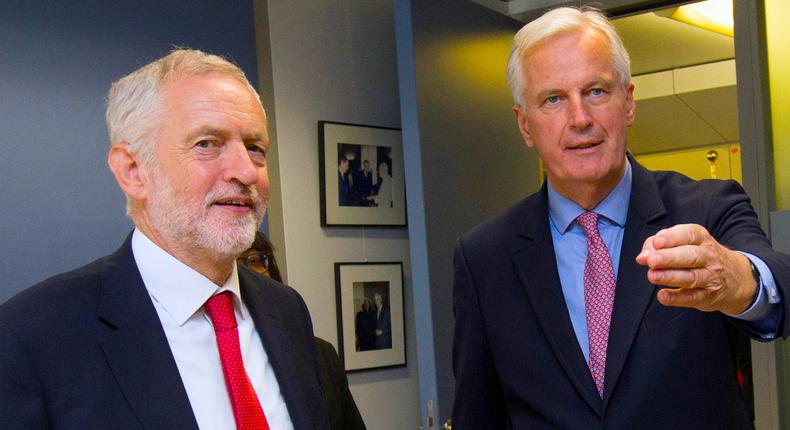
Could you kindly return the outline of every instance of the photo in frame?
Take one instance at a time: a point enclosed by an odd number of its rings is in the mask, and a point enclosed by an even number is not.
[[[323,121],[319,121],[319,159],[321,226],[366,226],[401,227],[406,225],[405,175],[404,170],[401,129]]]
[[[335,263],[336,295],[338,330],[338,349],[341,361],[347,371],[355,371],[378,368],[406,365],[403,293],[403,283],[402,262],[377,262],[373,263],[351,262]]]

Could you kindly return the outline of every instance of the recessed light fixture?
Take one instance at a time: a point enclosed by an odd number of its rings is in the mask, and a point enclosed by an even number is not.
[[[734,37],[734,32],[733,7],[732,0],[708,0],[654,12],[660,16],[665,17],[731,37]]]

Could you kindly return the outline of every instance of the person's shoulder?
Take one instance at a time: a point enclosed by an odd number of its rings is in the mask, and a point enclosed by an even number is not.
[[[634,170],[634,174],[638,176],[646,175],[652,178],[655,182],[660,191],[676,191],[689,193],[698,192],[709,193],[724,190],[732,190],[736,192],[743,192],[743,189],[737,181],[730,179],[694,179],[679,172],[675,171],[651,170],[637,163],[632,164]]]
[[[753,210],[750,199],[741,185],[737,181],[730,179],[708,179],[696,180],[677,172],[669,171],[652,171],[644,169],[640,174],[638,185],[636,176],[632,193],[632,200],[642,205],[656,197],[661,206],[651,206],[660,210],[666,218],[663,222],[671,224],[681,224],[690,223],[703,225],[710,230],[736,212],[745,215],[750,218],[757,217]],[[649,180],[645,181],[646,176]]]
[[[253,286],[253,291],[269,300],[273,300],[279,302],[291,302],[304,303],[303,299],[296,289],[271,278],[258,273],[251,269],[243,265],[239,265],[239,275],[240,281]]]
[[[71,312],[78,308],[94,307],[98,299],[102,272],[109,263],[108,257],[103,257],[84,266],[52,276],[18,293],[0,306],[0,318],[9,321],[21,320],[34,321],[40,317],[52,320],[57,320],[59,315]]]
[[[315,335],[314,339],[319,357],[325,356],[326,357],[331,357],[332,355],[337,356],[337,353],[333,345],[329,342],[316,336]]]
[[[669,201],[677,201],[681,204],[686,204],[692,201],[698,201],[713,203],[711,200],[724,196],[730,196],[739,199],[748,199],[744,189],[737,181],[730,179],[693,179],[681,173],[672,171],[650,171],[646,171],[653,177],[658,188],[665,202]]]

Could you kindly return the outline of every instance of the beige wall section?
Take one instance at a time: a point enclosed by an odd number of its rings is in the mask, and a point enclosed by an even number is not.
[[[765,7],[770,88],[771,108],[776,187],[776,210],[790,210],[790,42],[790,28],[788,24],[790,17],[790,3],[786,0],[765,0]]]
[[[416,429],[419,424],[419,396],[407,229],[355,228],[320,228],[317,121],[322,120],[400,127],[400,114],[392,0],[256,0],[258,32],[268,30],[269,46],[259,47],[259,51],[271,53],[269,64],[259,64],[271,69],[271,87],[262,90],[273,92],[273,107],[266,107],[275,113],[271,126],[276,132],[277,164],[270,166],[271,173],[279,185],[281,216],[271,216],[271,231],[282,229],[288,282],[302,294],[310,310],[316,335],[337,345],[334,269],[334,262],[369,261],[402,261],[404,265],[404,281],[407,367],[357,372],[348,375],[352,392],[368,427],[372,430]]]
[[[742,184],[741,168],[740,147],[736,144],[729,145],[718,145],[682,150],[640,155],[634,155],[639,163],[651,170],[670,170],[679,172],[695,180],[708,179],[734,179]],[[715,151],[715,157],[712,162],[707,156],[711,151]]]

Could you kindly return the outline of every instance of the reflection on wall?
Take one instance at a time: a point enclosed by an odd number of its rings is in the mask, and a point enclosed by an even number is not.
[[[765,7],[767,34],[767,48],[768,54],[774,154],[776,189],[776,209],[781,210],[790,210],[790,44],[786,41],[790,40],[790,27],[786,24],[790,18],[790,3],[786,0],[765,0]]]
[[[635,155],[636,160],[641,164],[651,170],[671,170],[679,172],[695,180],[708,179],[733,179],[742,183],[740,147],[737,143],[730,145],[721,145],[698,148],[641,155]]]

